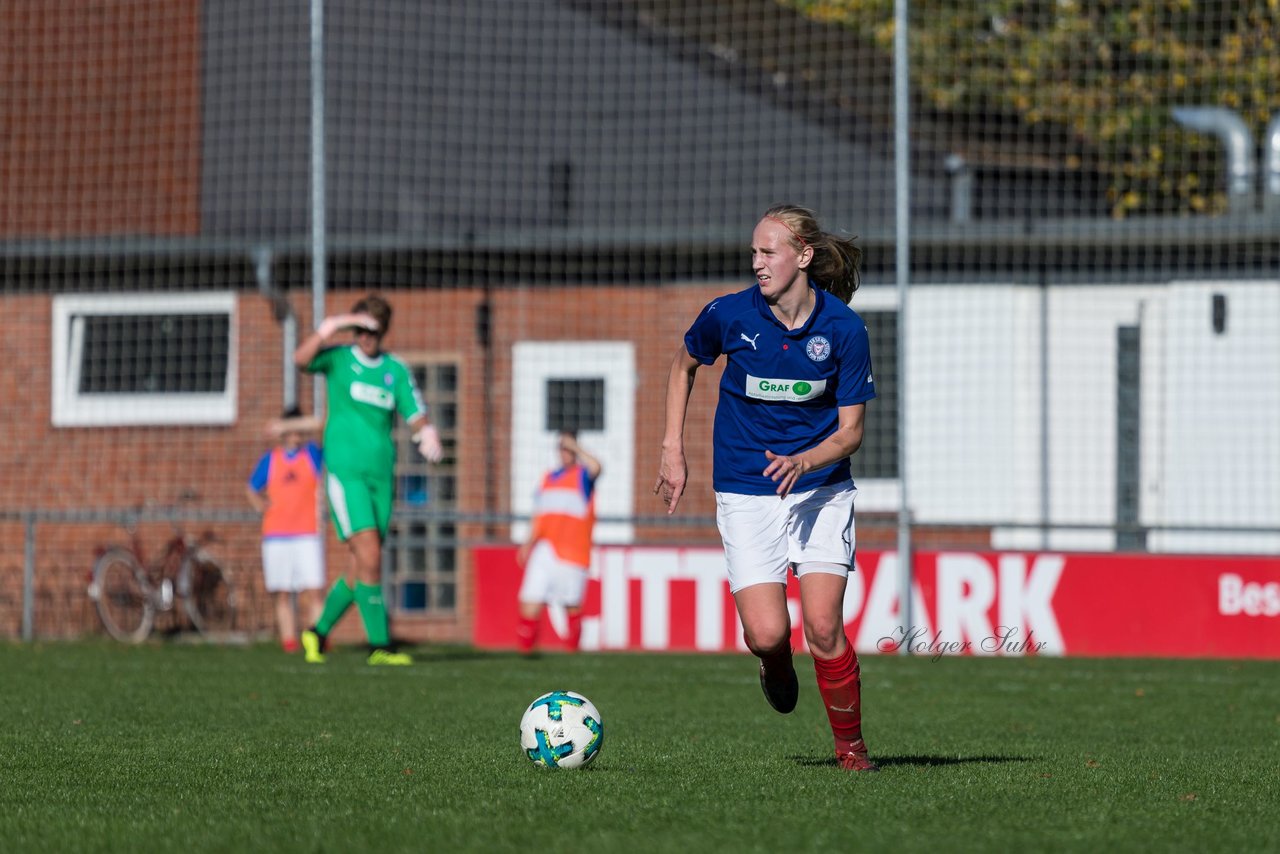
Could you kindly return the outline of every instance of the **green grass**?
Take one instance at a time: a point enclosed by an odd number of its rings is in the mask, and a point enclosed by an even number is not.
[[[836,768],[809,661],[800,657],[801,706],[785,718],[767,709],[749,656],[551,655],[532,660],[460,649],[423,648],[413,668],[367,668],[356,650],[337,650],[325,667],[309,667],[267,645],[240,649],[165,644],[136,648],[90,643],[0,646],[0,851],[561,851],[623,851],[1082,850],[1275,850],[1280,792],[1280,662],[864,657],[865,733],[883,773],[857,776]],[[581,691],[600,707],[607,733],[600,757],[584,771],[537,770],[519,752],[517,722],[527,702],[555,687]]]

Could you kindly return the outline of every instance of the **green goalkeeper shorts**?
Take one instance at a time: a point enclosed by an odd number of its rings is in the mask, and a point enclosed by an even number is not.
[[[330,514],[340,539],[345,542],[353,535],[362,531],[376,529],[384,541],[388,532],[394,496],[394,481],[390,478],[381,478],[364,475],[346,475],[330,472],[327,476],[326,484]]]

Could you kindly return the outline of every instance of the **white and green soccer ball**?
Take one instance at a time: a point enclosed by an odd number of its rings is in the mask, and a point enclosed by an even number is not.
[[[601,715],[593,703],[580,693],[560,690],[547,693],[534,700],[525,711],[520,724],[521,746],[528,759],[539,767],[573,769],[585,767],[597,756],[602,746],[604,733]]]

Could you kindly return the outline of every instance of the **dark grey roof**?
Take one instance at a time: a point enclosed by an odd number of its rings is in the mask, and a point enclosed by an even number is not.
[[[548,240],[577,246],[743,240],[759,213],[770,204],[790,200],[815,208],[829,227],[864,234],[892,229],[894,168],[885,144],[869,144],[847,115],[835,126],[786,107],[770,88],[786,81],[735,79],[713,64],[672,49],[642,31],[591,13],[594,4],[524,0],[331,0],[326,4],[327,178],[329,231],[336,236],[367,236],[418,247],[474,245],[535,248]],[[205,5],[203,231],[206,236],[269,238],[307,233],[309,146],[308,22],[305,4],[222,0]],[[939,181],[925,177],[913,189],[918,204],[936,203],[945,193]]]

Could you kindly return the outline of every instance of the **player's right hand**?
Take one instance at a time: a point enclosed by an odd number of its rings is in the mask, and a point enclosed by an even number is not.
[[[669,515],[674,513],[681,498],[687,482],[687,466],[683,453],[669,452],[664,451],[660,464],[658,477],[653,488],[653,493],[659,496],[667,506],[667,511]]]
[[[357,314],[345,314],[328,317],[323,321],[317,330],[322,339],[328,339],[338,332],[348,329],[360,328],[375,332],[379,331],[379,322],[370,315],[363,313]]]
[[[428,424],[423,426],[414,438],[417,443],[419,452],[429,463],[439,463],[443,458],[443,447],[437,430],[434,425]]]

